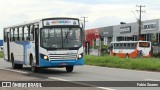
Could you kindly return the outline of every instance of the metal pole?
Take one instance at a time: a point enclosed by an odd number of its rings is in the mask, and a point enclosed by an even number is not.
[[[138,40],[140,40],[141,36],[141,19],[142,7],[146,7],[141,5],[140,6],[136,5],[138,6],[136,7],[140,7],[139,14],[139,20],[138,21],[139,25],[139,29]]]
[[[140,5],[140,10],[139,23],[139,41],[141,37],[141,7]]]

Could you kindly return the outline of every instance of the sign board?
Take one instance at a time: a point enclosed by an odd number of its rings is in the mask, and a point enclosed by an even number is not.
[[[125,27],[120,27],[120,32],[121,34],[130,33],[131,31],[131,26],[127,26]]]
[[[57,19],[53,20],[44,20],[43,23],[44,26],[58,26],[67,25],[71,25],[75,26],[79,25],[79,21],[77,20],[63,19]]]
[[[143,30],[155,30],[156,28],[156,22],[151,22],[153,23],[147,23],[143,24]]]

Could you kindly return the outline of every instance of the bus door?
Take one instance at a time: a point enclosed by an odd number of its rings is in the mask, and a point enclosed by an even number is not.
[[[10,33],[8,31],[7,33],[7,49],[8,61],[10,61],[10,42],[9,44],[10,40],[8,39],[10,39],[9,35],[10,37]]]
[[[37,23],[35,26],[35,31],[34,29],[35,33],[34,31],[35,35],[34,34],[35,37],[35,53],[36,61],[36,65],[39,65],[39,27]]]

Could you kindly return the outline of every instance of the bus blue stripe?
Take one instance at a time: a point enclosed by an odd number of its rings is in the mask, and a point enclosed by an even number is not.
[[[23,57],[24,55],[23,60],[23,64],[27,65],[27,49],[30,48],[31,48],[30,42],[14,42],[17,44],[23,45]]]

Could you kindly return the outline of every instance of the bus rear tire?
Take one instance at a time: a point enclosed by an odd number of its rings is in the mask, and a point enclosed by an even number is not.
[[[12,63],[12,68],[15,69],[20,69],[24,66],[21,64],[16,64],[14,61],[14,57],[12,53],[11,57]]]
[[[66,66],[66,71],[68,72],[72,72],[73,70],[73,66]]]
[[[18,69],[22,69],[23,68],[23,64],[18,64]]]

